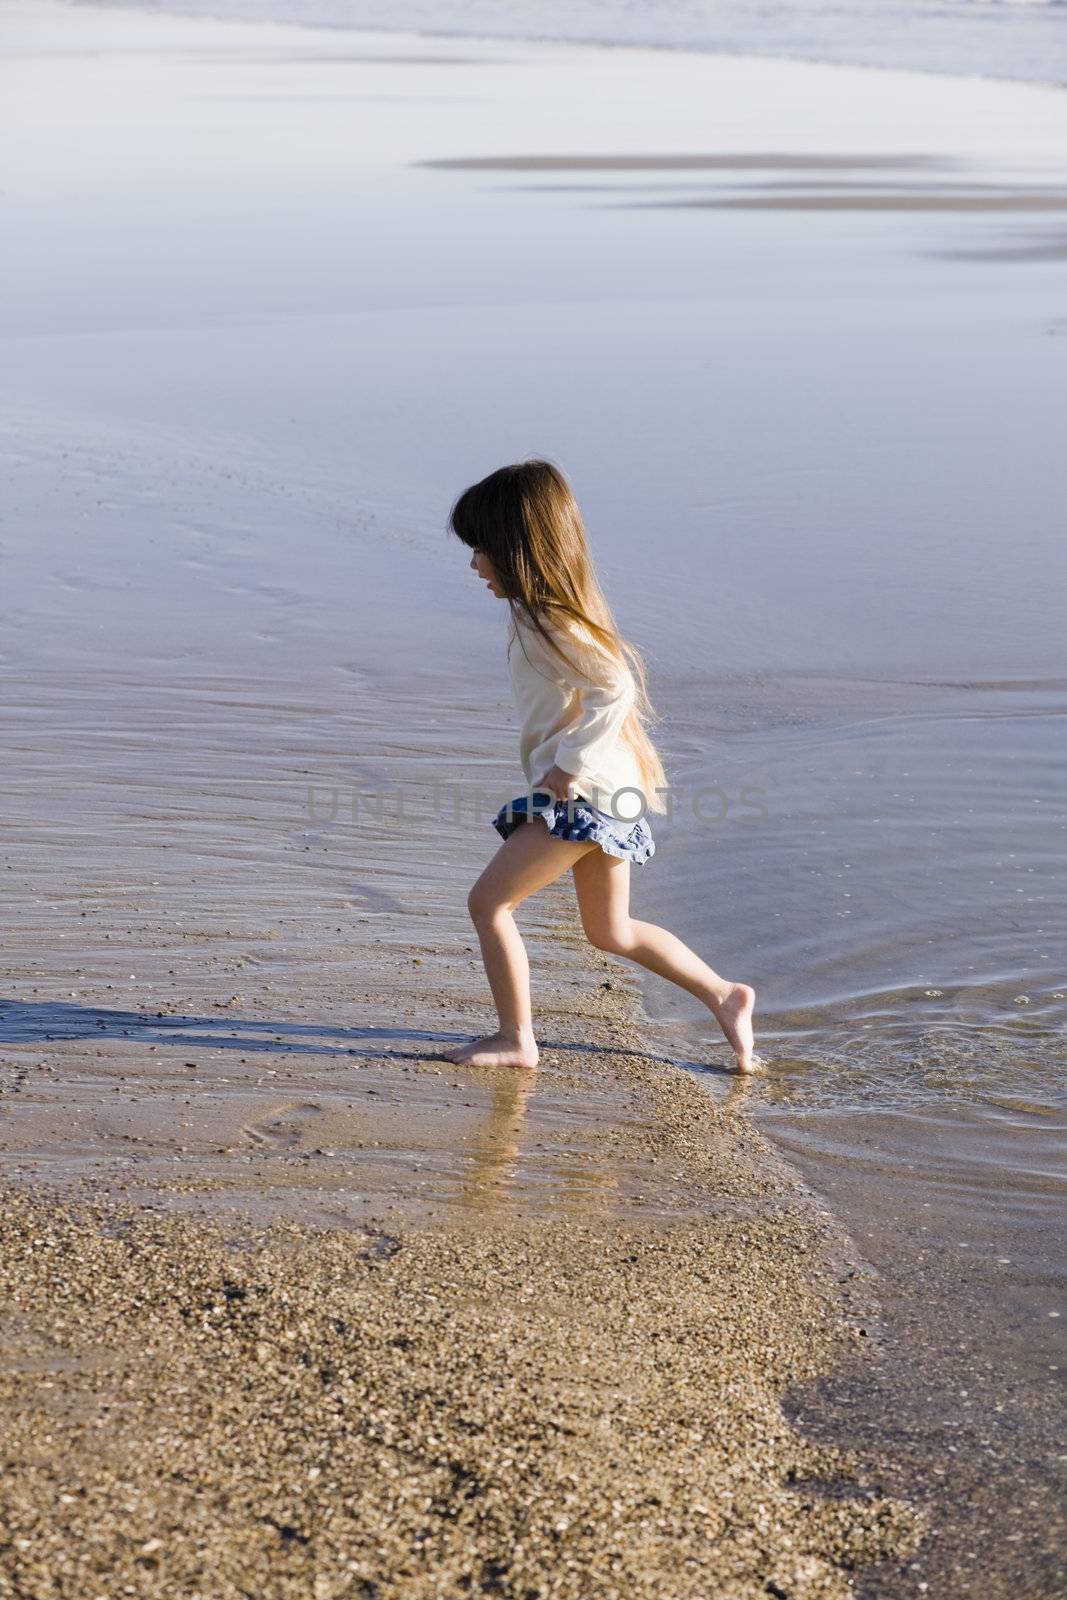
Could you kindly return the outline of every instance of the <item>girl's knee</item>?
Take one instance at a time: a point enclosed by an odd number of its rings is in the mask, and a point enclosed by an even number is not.
[[[489,902],[480,886],[476,883],[469,892],[467,898],[467,909],[472,921],[477,924],[483,917]]]
[[[596,923],[585,926],[585,932],[591,944],[601,951],[623,955],[627,954],[632,943],[630,923],[628,919],[625,923]]]
[[[468,912],[475,925],[491,924],[499,915],[507,910],[497,895],[484,887],[479,883],[475,883],[467,897]]]

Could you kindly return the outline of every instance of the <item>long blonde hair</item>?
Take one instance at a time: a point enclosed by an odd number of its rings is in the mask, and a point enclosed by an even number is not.
[[[462,492],[451,509],[448,528],[469,548],[482,551],[491,561],[516,621],[523,620],[536,629],[556,654],[568,660],[545,626],[545,620],[569,620],[582,626],[614,657],[630,668],[635,684],[635,701],[620,731],[636,758],[647,808],[660,813],[668,808],[656,790],[668,788],[664,767],[646,728],[656,717],[647,694],[645,666],[640,652],[621,637],[596,575],[579,507],[562,471],[548,460],[532,459],[501,468]]]

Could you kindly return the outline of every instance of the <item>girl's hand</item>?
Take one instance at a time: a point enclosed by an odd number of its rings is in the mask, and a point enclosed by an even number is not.
[[[547,789],[560,800],[566,802],[570,797],[572,788],[576,781],[576,775],[568,773],[554,764],[532,788],[535,792],[540,789]]]

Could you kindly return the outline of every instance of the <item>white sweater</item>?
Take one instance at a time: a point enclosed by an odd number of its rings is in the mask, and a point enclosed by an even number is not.
[[[521,723],[520,754],[527,785],[534,785],[554,765],[575,776],[572,791],[603,811],[612,812],[612,797],[621,789],[640,791],[618,795],[614,811],[623,819],[641,815],[643,787],[634,751],[620,738],[621,727],[633,704],[636,688],[629,666],[610,655],[586,628],[572,621],[545,623],[568,657],[584,670],[579,673],[561,660],[528,622],[513,620],[508,633],[508,664]]]

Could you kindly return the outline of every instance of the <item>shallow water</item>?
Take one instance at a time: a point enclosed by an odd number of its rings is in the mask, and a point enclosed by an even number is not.
[[[794,680],[779,696],[767,685],[770,714],[750,704],[752,721],[774,723],[729,738],[729,756],[708,767],[694,757],[691,781],[705,779],[704,824],[683,803],[673,824],[657,829],[659,875],[640,880],[636,900],[644,915],[669,921],[725,975],[754,982],[760,998],[758,1046],[771,1065],[750,1089],[749,1109],[881,1263],[903,1267],[911,1240],[924,1235],[957,1262],[967,1250],[999,1263],[991,1291],[1003,1307],[1016,1306],[1031,1335],[1013,1340],[1010,1369],[1044,1385],[1049,1375],[1046,1333],[1062,1309],[1065,1273],[1060,1229],[1067,1176],[1067,805],[1064,681],[1021,677],[1000,680],[859,685]],[[723,1060],[720,1044],[695,1006],[651,977],[644,988],[657,1040],[678,1039],[693,1064]],[[882,700],[877,715],[861,703],[869,694]]]

